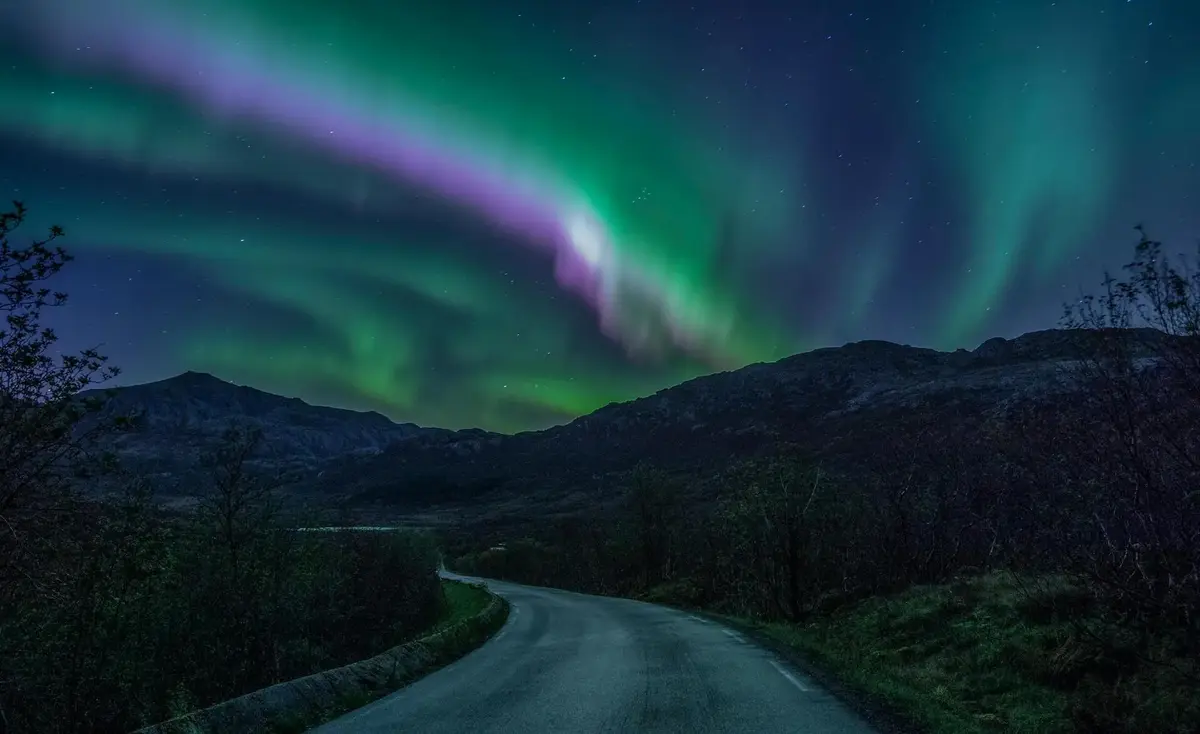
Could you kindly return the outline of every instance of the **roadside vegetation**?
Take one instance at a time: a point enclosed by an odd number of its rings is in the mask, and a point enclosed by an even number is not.
[[[488,592],[475,585],[454,581],[442,580],[443,593],[442,612],[437,625],[433,630],[435,632],[474,617],[484,610],[490,602],[492,597]]]
[[[126,732],[273,684],[368,657],[429,630],[448,615],[456,619],[478,604],[458,589],[445,593],[437,575],[438,554],[428,537],[396,533],[305,533],[293,531],[305,520],[285,513],[274,500],[270,481],[249,471],[246,461],[261,438],[235,426],[208,460],[210,478],[196,513],[166,517],[150,502],[154,486],[122,472],[110,458],[96,452],[97,439],[128,426],[83,420],[98,411],[102,400],[81,401],[76,394],[118,374],[96,350],[57,356],[55,334],[43,326],[42,313],[67,301],[47,285],[71,260],[56,244],[62,230],[25,246],[9,240],[26,212],[20,205],[0,217],[0,417],[0,732]],[[72,490],[77,481],[101,471],[123,478],[126,493],[114,501],[97,502]]]
[[[1168,651],[1158,661],[1140,660],[1114,642],[1091,639],[1087,628],[1104,623],[1094,614],[1092,598],[1073,584],[1042,579],[1039,586],[1030,586],[1008,573],[995,573],[946,584],[914,587],[898,595],[872,599],[835,614],[819,616],[804,624],[762,623],[761,632],[798,649],[805,658],[933,732],[969,732],[996,731],[1036,733],[1134,731],[1194,731],[1200,712],[1194,681],[1176,671],[1195,673],[1194,661]]]
[[[1142,233],[1132,261],[1118,277],[1106,277],[1100,295],[1069,304],[1063,319],[1078,359],[1047,380],[1070,390],[1048,390],[1046,401],[1020,404],[952,426],[935,423],[883,436],[876,447],[891,468],[864,479],[826,473],[819,458],[788,447],[705,480],[703,497],[689,490],[692,479],[640,465],[627,476],[622,509],[607,517],[558,520],[513,537],[512,530],[478,531],[448,539],[452,567],[462,572],[606,594],[633,596],[716,612],[747,622],[928,731],[943,734],[977,732],[1200,732],[1200,456],[1200,275]]]
[[[473,584],[442,579],[443,598],[439,623],[422,635],[414,650],[403,646],[390,649],[381,655],[339,670],[324,673],[318,696],[300,695],[307,705],[299,709],[287,709],[280,717],[264,716],[265,725],[240,727],[246,730],[264,729],[272,734],[300,734],[355,709],[361,708],[441,666],[452,662],[487,639],[505,623],[508,613],[508,603]],[[227,730],[236,728],[226,723],[213,723],[200,729]],[[392,658],[380,666],[378,662],[381,657]],[[381,668],[387,671],[386,675],[377,675]]]

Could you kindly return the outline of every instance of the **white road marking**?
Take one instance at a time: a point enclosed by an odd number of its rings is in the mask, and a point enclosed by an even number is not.
[[[689,614],[687,617],[692,620],[704,624],[708,624],[708,620]]]
[[[807,692],[810,690],[788,671],[776,662],[772,660],[770,662],[773,667],[784,677],[798,689],[803,692]]]
[[[744,640],[740,634],[731,630],[722,627],[721,631],[728,636],[740,642],[744,642]]]

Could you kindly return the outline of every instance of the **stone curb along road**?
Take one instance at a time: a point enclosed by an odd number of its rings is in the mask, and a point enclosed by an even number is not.
[[[487,641],[508,619],[509,605],[505,600],[488,591],[491,601],[479,614],[365,660],[268,687],[165,722],[137,730],[134,734],[242,734],[269,732],[299,732],[401,687],[459,658]],[[486,590],[485,584],[471,583]]]

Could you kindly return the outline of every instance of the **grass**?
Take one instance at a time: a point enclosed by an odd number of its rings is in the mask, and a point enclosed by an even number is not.
[[[935,734],[960,734],[1002,731],[1022,734],[1068,732],[1068,697],[1064,692],[1039,682],[1032,668],[1061,654],[1073,636],[1065,620],[1031,624],[1022,614],[1019,590],[999,576],[991,576],[948,586],[918,587],[896,597],[869,600],[846,612],[802,626],[771,624],[762,627],[766,634],[796,648],[851,687],[873,696]]]
[[[465,583],[442,579],[443,599],[443,609],[439,621],[429,632],[435,632],[481,613],[490,601],[490,597],[486,591],[478,587]]]
[[[800,657],[850,690],[932,734],[981,734],[997,732],[1049,734],[1089,732],[1181,734],[1200,732],[1200,698],[1193,683],[1166,667],[1145,663],[1127,649],[1097,646],[1074,622],[1093,623],[1097,618],[1089,595],[1060,579],[1039,579],[1033,582],[998,573],[944,585],[916,587],[892,597],[871,599],[803,625],[745,622],[762,634],[797,651]],[[1194,662],[1176,658],[1172,663],[1200,673]],[[1138,643],[1144,652],[1147,644],[1166,650],[1167,640]]]
[[[435,651],[435,663],[414,677],[424,676],[459,657],[488,639],[507,619],[507,611],[489,624],[473,619],[487,608],[491,598],[487,591],[476,586],[456,581],[442,580],[443,604],[439,622],[421,634],[422,638],[460,626],[458,631],[443,640]],[[314,713],[301,713],[283,717],[270,725],[272,734],[298,734],[350,711],[364,706],[410,683],[415,678],[411,676],[406,678],[392,678],[381,688],[376,687],[360,688],[339,696],[329,707]]]

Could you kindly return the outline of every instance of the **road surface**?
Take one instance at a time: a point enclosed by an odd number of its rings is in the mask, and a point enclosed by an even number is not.
[[[506,626],[478,650],[388,696],[315,729],[319,734],[369,734],[375,731],[462,734],[479,732],[530,733],[652,732],[733,733],[875,734],[871,727],[802,674],[735,631],[681,611],[630,600],[592,596],[488,580],[488,586],[512,604]]]

